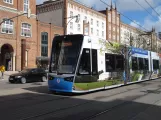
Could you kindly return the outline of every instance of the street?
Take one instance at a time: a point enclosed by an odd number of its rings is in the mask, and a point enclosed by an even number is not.
[[[45,120],[60,120],[66,119],[73,120],[77,119],[78,120],[87,120],[91,119],[96,120],[108,120],[106,119],[115,120],[159,120],[161,116],[160,112],[161,108],[161,80],[150,81],[123,87],[104,91],[97,92],[89,94],[76,96],[68,96],[58,95],[52,94],[48,92],[47,83],[43,83],[39,82],[40,83],[17,84],[13,84],[7,83],[9,82],[5,80],[0,82],[0,116],[2,120]]]

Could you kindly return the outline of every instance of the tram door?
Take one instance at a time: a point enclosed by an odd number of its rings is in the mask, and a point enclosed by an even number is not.
[[[93,49],[92,50],[90,49],[84,48],[82,53],[78,69],[78,77],[79,79],[74,80],[77,82],[96,82],[98,79],[98,71],[97,56],[97,50]]]
[[[92,61],[92,79],[95,81],[97,81],[99,77],[98,74],[98,64],[97,51],[96,49],[92,49],[92,53],[91,57]]]

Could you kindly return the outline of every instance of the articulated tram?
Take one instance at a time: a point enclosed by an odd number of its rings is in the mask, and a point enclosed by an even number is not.
[[[87,92],[101,89],[105,89],[111,86],[118,86],[124,84],[124,56],[120,54],[115,54],[108,51],[102,51],[103,46],[100,43],[98,38],[91,38],[90,36],[86,36],[79,34],[73,35],[66,35],[56,36],[53,41],[52,46],[50,62],[49,68],[48,81],[49,90],[59,92],[67,92],[76,93]],[[141,49],[131,47],[131,55],[129,59],[129,71],[131,76],[129,82],[133,82],[143,80],[149,79],[149,75],[156,79],[159,75],[160,67],[159,68],[160,63],[160,59],[159,54]],[[154,71],[152,76],[150,71]]]

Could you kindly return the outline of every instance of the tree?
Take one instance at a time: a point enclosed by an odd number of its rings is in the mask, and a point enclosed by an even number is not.
[[[105,40],[100,39],[99,42],[99,43],[101,46],[100,50],[101,52],[106,51],[112,53],[118,54],[122,54],[122,50],[124,46],[116,42],[112,42]]]

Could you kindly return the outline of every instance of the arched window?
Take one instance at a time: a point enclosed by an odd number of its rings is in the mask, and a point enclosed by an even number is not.
[[[41,56],[47,57],[48,55],[48,33],[46,32],[42,32],[41,35]]]
[[[9,34],[13,34],[13,27],[14,29],[13,25],[13,21],[12,20],[8,20],[4,19],[4,21],[2,25],[1,32],[4,33]]]
[[[21,36],[30,37],[31,37],[31,25],[27,23],[22,23],[21,30]]]

